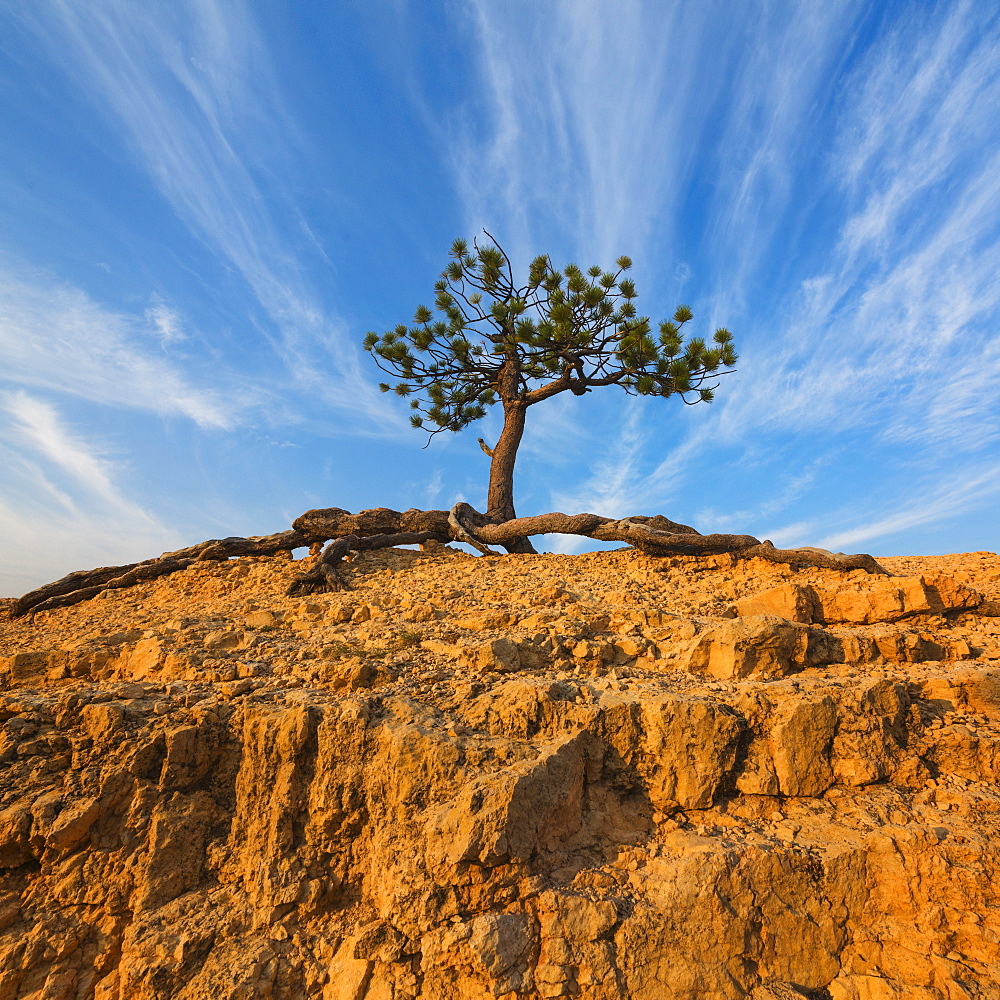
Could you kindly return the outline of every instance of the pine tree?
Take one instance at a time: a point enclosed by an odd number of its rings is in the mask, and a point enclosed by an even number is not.
[[[679,397],[686,403],[710,402],[717,384],[712,377],[730,372],[737,359],[729,330],[716,329],[711,347],[698,336],[684,340],[683,329],[692,319],[691,309],[682,305],[652,333],[650,317],[637,315],[635,283],[623,275],[633,266],[629,257],[619,257],[614,270],[591,266],[586,273],[572,263],[557,271],[548,256],[538,256],[530,266],[526,285],[516,286],[507,253],[487,234],[489,243],[454,241],[448,263],[434,287],[437,316],[423,304],[416,309],[412,326],[400,325],[380,336],[370,331],[363,342],[382,370],[401,380],[379,385],[382,391],[413,398],[411,423],[431,434],[462,430],[499,400],[505,413],[502,433],[492,450],[480,439],[483,449],[492,457],[486,513],[497,522],[515,518],[513,480],[515,461],[529,407],[564,391],[582,395],[597,387],[618,386],[631,395]],[[527,538],[510,550],[533,551]]]

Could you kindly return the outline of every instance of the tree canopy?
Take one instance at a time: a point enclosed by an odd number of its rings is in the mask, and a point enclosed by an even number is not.
[[[363,343],[383,370],[401,380],[380,385],[381,390],[413,398],[411,423],[432,433],[458,431],[479,418],[498,400],[530,406],[565,390],[581,395],[596,387],[617,385],[630,394],[667,397],[678,395],[687,403],[711,401],[716,386],[713,377],[736,364],[732,334],[725,328],[716,329],[710,345],[701,337],[684,338],[683,329],[692,319],[691,309],[682,305],[653,332],[650,317],[637,315],[635,282],[625,276],[633,261],[620,256],[612,270],[593,266],[584,271],[572,263],[557,271],[548,255],[533,259],[526,284],[516,285],[508,255],[491,239],[482,246],[457,239],[450,248],[449,262],[435,285],[435,311],[423,305],[416,308],[412,325],[401,324],[381,335],[369,331]]]
[[[677,394],[687,403],[710,402],[716,387],[713,376],[729,371],[737,359],[729,330],[716,329],[711,347],[700,337],[685,339],[682,330],[693,316],[687,305],[678,307],[672,319],[660,322],[655,336],[649,317],[637,315],[635,284],[624,274],[633,266],[629,257],[619,257],[613,270],[592,266],[585,273],[574,263],[557,270],[547,255],[532,260],[525,285],[516,285],[508,256],[487,232],[484,244],[457,239],[451,247],[448,263],[435,285],[435,311],[420,304],[409,327],[403,323],[381,335],[370,331],[363,342],[381,369],[401,379],[394,384],[381,383],[380,389],[411,399],[411,423],[433,435],[445,430],[458,431],[485,415],[487,408],[499,400],[504,410],[503,429],[493,449],[479,439],[491,461],[486,514],[497,522],[515,519],[513,474],[528,407],[564,391],[582,395],[595,388],[616,385],[632,395],[669,397]],[[504,543],[511,552],[535,552],[528,538]]]

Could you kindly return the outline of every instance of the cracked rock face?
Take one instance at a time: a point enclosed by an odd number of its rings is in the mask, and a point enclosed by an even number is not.
[[[281,596],[299,564],[276,556],[197,564],[179,574],[28,620],[0,623],[0,997],[12,1000],[368,1000],[583,997],[598,1000],[990,1000],[1000,973],[1000,558],[990,553],[880,561],[897,576],[879,577],[718,557],[654,559],[632,551],[480,559],[439,547],[365,554],[352,563],[352,591],[298,600]]]

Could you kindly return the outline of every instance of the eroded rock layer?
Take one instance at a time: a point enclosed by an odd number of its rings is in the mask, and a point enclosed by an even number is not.
[[[276,556],[197,565],[170,577],[0,628],[0,996],[14,1000],[293,1000],[378,1000],[580,996],[600,1000],[789,1000],[959,1000],[997,997],[1000,967],[1000,557],[989,554],[883,561],[893,578],[720,557],[656,559],[632,551],[481,559],[437,546],[363,555],[352,564],[352,591],[299,600],[281,596],[299,564]]]

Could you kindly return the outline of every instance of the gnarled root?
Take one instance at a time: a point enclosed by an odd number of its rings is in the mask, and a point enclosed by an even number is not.
[[[813,548],[783,550],[749,535],[701,534],[695,529],[660,516],[636,516],[618,520],[588,513],[568,515],[557,512],[496,522],[467,504],[458,503],[449,511],[412,509],[400,512],[382,507],[353,514],[338,508],[309,510],[294,521],[292,530],[264,536],[215,539],[138,563],[77,572],[28,593],[13,604],[11,618],[78,603],[107,590],[120,589],[181,570],[199,560],[222,560],[239,555],[265,555],[330,541],[312,565],[293,580],[288,589],[290,596],[346,589],[347,582],[341,571],[342,560],[352,551],[368,551],[431,541],[467,543],[486,556],[494,554],[489,546],[530,549],[529,537],[542,534],[574,534],[609,542],[623,542],[653,556],[731,554],[738,558],[759,558],[778,563],[808,565],[844,571],[861,569],[869,573],[887,573],[870,555],[844,555]]]
[[[516,519],[499,524],[492,524],[466,503],[454,507],[451,515],[467,527],[473,523],[477,543],[484,545],[501,545],[515,537],[554,533],[582,535],[603,541],[621,541],[653,556],[731,554],[744,558],[756,557],[779,563],[809,565],[838,570],[862,569],[870,573],[887,573],[872,556],[863,554],[855,555],[834,554],[813,547],[787,550],[776,549],[769,541],[762,542],[754,536],[726,534],[703,535],[690,526],[676,523],[660,515],[652,517],[638,516],[617,520],[593,514],[568,515],[552,513]]]
[[[287,591],[291,595],[344,589],[347,585],[337,568],[349,551],[367,551],[433,539],[466,543],[484,555],[495,555],[490,546],[505,546],[538,534],[576,534],[600,540],[625,542],[652,556],[731,554],[740,558],[761,558],[778,563],[810,565],[845,571],[855,569],[884,574],[885,570],[869,555],[838,555],[814,548],[781,550],[750,535],[715,534],[703,535],[690,526],[676,523],[660,515],[652,517],[639,516],[617,520],[593,514],[568,515],[556,512],[497,523],[468,504],[459,502],[449,511],[396,511],[378,509],[353,515],[339,509],[309,512],[294,522],[299,530],[334,531],[350,526],[361,531],[433,524],[435,531],[369,534],[365,536],[353,533],[330,543],[316,564],[295,579]]]
[[[337,539],[329,543],[312,566],[294,578],[287,590],[288,596],[295,596],[349,589],[348,584],[340,572],[340,564],[351,551],[359,552],[412,544],[418,544],[433,540],[444,542],[449,540],[447,534],[429,531],[363,536],[352,534]]]
[[[137,563],[74,572],[54,582],[27,593],[15,602],[10,612],[12,618],[79,603],[107,590],[120,589],[181,570],[198,561],[209,560],[222,560],[241,555],[268,555],[308,545],[315,540],[294,529],[265,536],[237,537],[210,540]]]

